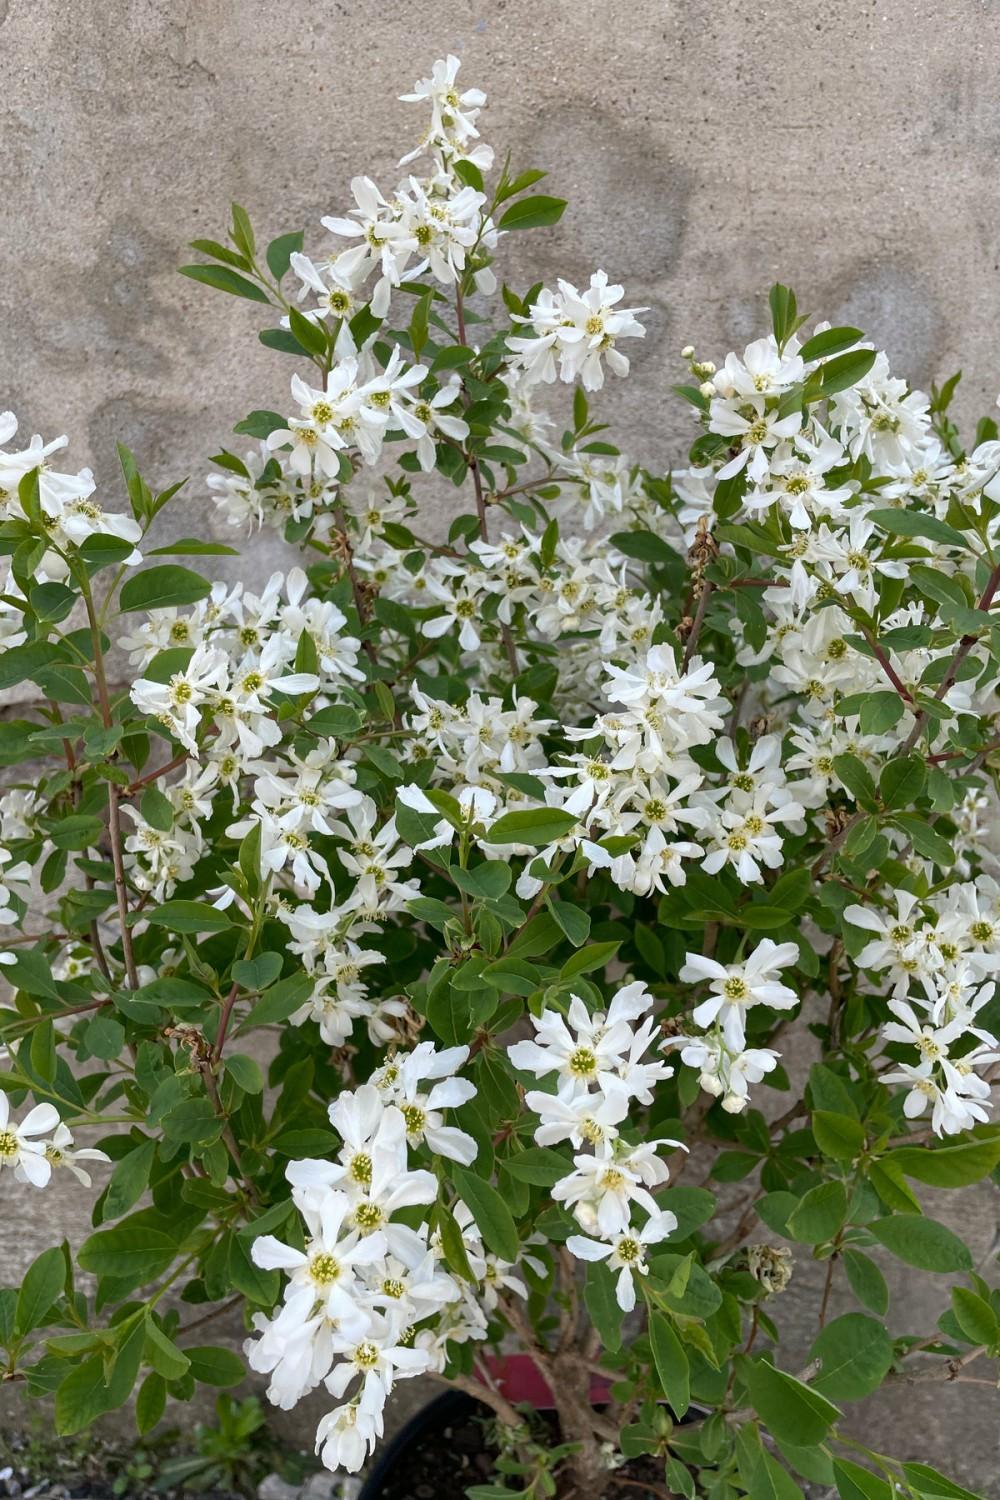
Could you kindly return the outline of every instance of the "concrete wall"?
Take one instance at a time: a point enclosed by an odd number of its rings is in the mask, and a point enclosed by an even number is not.
[[[766,327],[766,288],[777,278],[796,286],[802,307],[867,328],[920,384],[964,367],[960,410],[974,417],[991,406],[1000,381],[994,349],[997,299],[998,7],[987,0],[835,0],[822,6],[807,0],[422,0],[31,0],[0,0],[0,408],[13,406],[28,429],[70,433],[77,462],[89,462],[117,493],[116,438],[128,443],[156,482],[192,474],[190,510],[169,522],[175,534],[202,527],[206,460],[249,408],[283,406],[290,363],[256,343],[260,309],[198,287],[175,274],[190,238],[221,234],[230,197],[246,205],[263,235],[307,226],[307,244],[324,245],[319,216],[343,210],[351,175],[366,170],[390,187],[420,117],[395,99],[447,49],[463,55],[465,77],[491,93],[485,136],[523,165],[549,167],[551,190],[572,200],[562,226],[510,243],[514,284],[606,266],[650,312],[633,379],[600,401],[634,457],[662,465],[682,454],[691,429],[665,387],[680,375],[675,351],[689,340],[711,358]],[[998,1495],[995,1396],[966,1386],[887,1394],[872,1415],[878,1438]],[[67,1192],[24,1231],[24,1196],[5,1178],[0,1184],[5,1280],[58,1233],[86,1234],[90,1195]],[[966,1204],[985,1270],[995,1257],[996,1195],[983,1187]],[[906,1278],[915,1302],[902,1326],[932,1328],[940,1297],[927,1278]],[[244,576],[267,569],[276,544],[257,540]]]
[[[76,454],[117,488],[114,440],[130,444],[156,479],[203,474],[206,458],[250,407],[283,404],[290,362],[256,344],[260,310],[177,277],[189,239],[221,233],[230,197],[243,202],[263,233],[307,226],[307,245],[328,244],[318,218],[345,205],[350,177],[363,169],[393,187],[398,157],[416,136],[422,114],[395,98],[449,48],[463,55],[463,76],[489,89],[486,135],[519,164],[549,167],[551,189],[572,201],[561,226],[508,241],[515,281],[608,268],[651,313],[633,379],[601,401],[637,458],[661,464],[680,455],[691,433],[683,408],[663,390],[681,374],[675,351],[689,340],[713,357],[766,326],[766,288],[777,278],[796,286],[801,306],[866,327],[919,383],[963,367],[962,409],[977,414],[991,406],[1000,381],[994,350],[997,274],[996,208],[998,8],[988,0],[836,0],[824,6],[804,0],[422,0],[93,0],[0,0],[0,176],[4,202],[0,258],[0,406],[14,406],[27,426],[71,433]]]

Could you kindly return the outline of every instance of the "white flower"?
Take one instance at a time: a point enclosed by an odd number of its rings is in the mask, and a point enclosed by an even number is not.
[[[658,1146],[680,1147],[681,1143],[663,1139],[631,1148],[620,1141],[602,1143],[592,1155],[580,1154],[574,1157],[574,1171],[556,1183],[551,1190],[552,1198],[572,1208],[579,1223],[589,1233],[597,1233],[606,1238],[627,1231],[631,1221],[631,1204],[636,1203],[652,1217],[658,1214],[659,1208],[648,1188],[665,1184],[669,1176],[668,1168],[656,1155]]]
[[[279,1269],[288,1273],[291,1285],[309,1289],[313,1302],[321,1303],[329,1317],[358,1325],[358,1311],[352,1289],[357,1268],[377,1260],[385,1253],[385,1237],[376,1230],[364,1236],[357,1228],[343,1234],[345,1222],[352,1211],[352,1202],[347,1193],[325,1190],[315,1203],[301,1194],[298,1205],[308,1227],[306,1251],[301,1251],[284,1244],[271,1235],[259,1236],[251,1244],[251,1258],[262,1270]]]
[[[525,1092],[525,1104],[539,1117],[541,1124],[534,1130],[534,1139],[539,1145],[552,1146],[567,1139],[578,1150],[586,1144],[594,1146],[618,1138],[618,1126],[629,1114],[629,1097],[627,1091],[610,1080],[606,1091],[551,1095],[537,1090]]]
[[[367,1457],[374,1449],[383,1432],[381,1409],[375,1411],[361,1399],[338,1407],[321,1418],[317,1428],[315,1448],[326,1468],[334,1472],[344,1471],[353,1474],[361,1469]]]
[[[614,1089],[614,1083],[635,1035],[631,1023],[648,1010],[651,999],[644,985],[635,982],[615,994],[608,1011],[591,1015],[580,997],[572,996],[566,1019],[557,1011],[546,1008],[540,1017],[531,1017],[536,1033],[535,1039],[516,1042],[508,1048],[508,1055],[514,1067],[542,1077],[556,1071],[560,1076],[559,1093],[570,1098],[595,1084],[603,1090]]]
[[[678,976],[683,982],[696,983],[706,979],[710,981],[711,995],[694,1008],[693,1017],[697,1025],[707,1028],[715,1022],[720,1022],[728,1047],[737,1052],[745,1045],[745,1011],[754,1005],[762,1004],[774,1009],[787,1010],[798,1003],[799,996],[777,978],[781,970],[798,962],[798,946],[794,943],[775,944],[772,940],[763,939],[745,961],[724,965],[713,959],[689,952]]]
[[[781,440],[791,437],[798,432],[802,421],[799,409],[783,417],[779,417],[778,410],[767,408],[763,396],[741,398],[738,408],[719,396],[711,401],[709,430],[738,440],[739,452],[717,472],[720,480],[731,478],[747,467],[749,478],[757,484],[769,474],[768,451],[774,449]]]
[[[10,1119],[10,1101],[5,1093],[0,1092],[0,1169],[12,1166],[15,1180],[40,1188],[48,1184],[51,1174],[52,1164],[47,1152],[47,1143],[39,1138],[55,1130],[60,1122],[57,1110],[49,1102],[35,1105],[19,1124]]]
[[[198,748],[195,737],[201,721],[201,710],[210,700],[214,692],[221,691],[226,685],[229,668],[228,659],[223,652],[208,644],[200,644],[196,648],[187,666],[163,683],[140,677],[132,683],[130,695],[137,708],[162,722],[181,744],[194,754]]]
[[[445,1124],[443,1111],[461,1106],[476,1095],[476,1086],[469,1080],[453,1076],[468,1058],[469,1047],[461,1046],[439,1050],[431,1042],[422,1042],[408,1053],[398,1053],[391,1064],[391,1079],[383,1071],[382,1088],[397,1106],[405,1123],[406,1138],[412,1147],[425,1142],[433,1153],[469,1166],[479,1152],[472,1136],[456,1127]]]
[[[81,1185],[91,1187],[91,1178],[87,1170],[80,1166],[80,1162],[87,1161],[108,1163],[112,1159],[104,1152],[96,1148],[74,1148],[72,1133],[64,1123],[60,1122],[56,1127],[50,1140],[44,1144],[45,1156],[52,1167],[66,1167]]]
[[[644,308],[616,308],[625,293],[621,285],[609,285],[606,272],[598,271],[591,276],[590,286],[582,292],[568,282],[559,278],[557,294],[544,287],[525,318],[515,314],[515,320],[532,326],[536,338],[508,337],[508,348],[517,356],[527,382],[542,380],[551,382],[555,377],[554,355],[559,354],[561,379],[570,384],[579,379],[586,390],[599,390],[604,383],[603,362],[618,376],[628,375],[629,361],[616,347],[619,338],[644,337],[645,329],[634,315]]]
[[[591,1262],[605,1260],[610,1269],[617,1272],[616,1295],[619,1306],[626,1312],[631,1312],[636,1305],[635,1275],[649,1275],[644,1253],[647,1246],[659,1243],[668,1237],[677,1227],[677,1217],[668,1210],[658,1210],[640,1227],[631,1226],[613,1236],[608,1242],[577,1235],[570,1236],[566,1242],[568,1249],[576,1258]]]
[[[730,1113],[742,1113],[749,1101],[749,1085],[758,1083],[777,1066],[780,1054],[770,1049],[730,1049],[721,1031],[699,1037],[672,1037],[664,1045],[671,1048],[681,1048],[681,1059],[686,1065],[698,1070],[700,1088],[721,1100],[723,1109]]]

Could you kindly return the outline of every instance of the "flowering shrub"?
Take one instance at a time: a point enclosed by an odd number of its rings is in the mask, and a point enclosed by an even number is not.
[[[236,549],[192,537],[152,546],[161,509],[185,512],[179,485],[155,494],[123,448],[130,517],[103,510],[90,473],[56,469],[65,439],[18,448],[15,417],[0,416],[0,541],[10,567],[0,606],[0,683],[30,685],[0,734],[8,787],[0,799],[0,921],[6,929],[0,1152],[7,1212],[26,1215],[66,1168],[93,1190],[93,1233],[79,1245],[48,1248],[0,1302],[6,1377],[54,1398],[58,1431],[71,1434],[135,1396],[140,1432],[202,1384],[235,1385],[245,1365],[210,1339],[210,1319],[237,1304],[247,1323],[246,1361],[284,1409],[323,1385],[331,1400],[316,1437],[325,1464],[357,1470],[378,1441],[392,1385],[422,1375],[474,1393],[497,1414],[499,1478],[473,1495],[603,1495],[624,1459],[657,1454],[669,1489],[689,1497],[799,1496],[805,1480],[835,1487],[843,1500],[969,1495],[928,1466],[875,1453],[844,1430],[850,1403],[889,1381],[966,1380],[1000,1354],[1000,1304],[956,1233],[922,1211],[921,1185],[961,1189],[998,1171],[1000,1130],[990,1122],[990,1083],[999,1061],[1000,886],[986,834],[997,762],[1000,439],[986,418],[968,452],[947,413],[957,376],[928,397],[910,388],[855,328],[804,325],[788,288],[771,291],[772,329],[719,367],[684,349],[695,438],[688,467],[664,478],[623,457],[592,414],[588,395],[625,374],[646,328],[602,270],[585,286],[496,287],[507,235],[558,221],[565,204],[534,190],[542,173],[497,171],[478,124],[485,95],[459,86],[452,57],[415,88],[426,132],[393,196],[361,176],[318,261],[289,233],[259,249],[244,210],[184,274],[276,312],[261,341],[297,359],[288,415],[256,410],[236,427],[253,445],[217,453],[207,491],[235,536],[267,526],[301,549],[303,561],[261,588],[211,581],[212,558]],[[493,1350],[528,1352],[555,1396],[562,1443],[548,1447],[505,1391]],[[826,1267],[806,1361],[784,1354],[780,1298],[798,1260]],[[905,1303],[890,1310],[884,1255],[951,1279],[937,1327],[915,1326]],[[808,1080],[792,1081],[781,1057],[792,1028],[808,1035]],[[551,385],[573,387],[569,415],[549,415]],[[448,522],[443,540],[420,512],[432,500]],[[833,1289],[854,1310],[830,1317]]]

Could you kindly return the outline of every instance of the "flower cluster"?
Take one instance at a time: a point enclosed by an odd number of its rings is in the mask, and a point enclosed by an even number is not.
[[[705,956],[688,953],[678,978],[689,983],[709,982],[709,996],[693,1008],[692,1019],[703,1031],[703,1035],[670,1037],[665,1046],[681,1048],[681,1061],[698,1071],[701,1089],[721,1100],[722,1107],[729,1113],[742,1113],[749,1103],[749,1084],[757,1084],[776,1067],[780,1054],[770,1048],[747,1047],[746,1012],[759,1004],[771,1010],[785,1011],[796,1006],[800,997],[777,977],[783,969],[795,965],[799,956],[797,943],[778,944],[764,938],[746,960],[725,965]]]
[[[644,984],[636,982],[617,990],[606,1012],[590,1013],[580,997],[572,997],[566,1017],[550,1008],[534,1019],[535,1039],[512,1043],[507,1053],[514,1068],[555,1082],[555,1092],[529,1091],[524,1100],[541,1121],[533,1134],[541,1146],[569,1141],[574,1148],[573,1171],[553,1186],[552,1199],[570,1207],[585,1235],[570,1235],[566,1245],[573,1255],[585,1261],[605,1261],[617,1274],[616,1292],[620,1307],[629,1312],[636,1304],[635,1276],[648,1274],[645,1249],[666,1239],[677,1226],[676,1215],[658,1203],[651,1190],[662,1188],[668,1182],[669,1170],[658,1154],[660,1147],[678,1148],[679,1143],[667,1138],[636,1143],[618,1128],[629,1120],[635,1103],[650,1105],[656,1085],[673,1071],[661,1061],[644,1060],[658,1030],[650,1011],[652,1000]]]
[[[441,1051],[423,1042],[407,1053],[396,1052],[366,1085],[341,1093],[329,1109],[330,1120],[342,1143],[334,1159],[292,1161],[286,1169],[293,1203],[304,1223],[303,1247],[262,1234],[252,1244],[253,1261],[263,1269],[284,1271],[288,1278],[280,1308],[273,1316],[255,1315],[256,1338],[246,1344],[250,1367],[270,1376],[269,1398],[287,1410],[321,1383],[340,1403],[318,1424],[317,1447],[328,1467],[356,1472],[383,1432],[383,1408],[396,1380],[446,1367],[448,1345],[486,1337],[487,1313],[501,1288],[524,1297],[526,1289],[510,1266],[485,1250],[471,1214],[461,1201],[454,1206],[475,1288],[449,1274],[439,1238],[425,1221],[413,1228],[404,1211],[436,1203],[439,1182],[432,1171],[411,1164],[411,1158],[440,1157],[469,1164],[478,1150],[470,1135],[446,1122],[446,1112],[475,1097],[475,1085],[455,1075],[469,1054],[465,1046]]]
[[[930,1108],[933,1131],[941,1135],[954,1135],[989,1119],[990,1082],[982,1073],[1000,1059],[1000,1042],[977,1018],[995,994],[995,976],[1000,968],[1000,888],[992,877],[983,874],[976,882],[958,883],[923,901],[910,891],[894,890],[883,911],[852,904],[845,911],[846,920],[871,936],[855,957],[858,966],[884,976],[891,989],[887,1005],[894,1018],[881,1028],[884,1040],[905,1048],[898,1067],[883,1072],[883,1081],[906,1087],[905,1117],[916,1118]],[[917,1063],[905,1060],[916,1048]]]
[[[19,1123],[11,1119],[9,1097],[0,1092],[0,1169],[11,1167],[15,1181],[43,1189],[50,1181],[53,1168],[66,1167],[81,1184],[89,1187],[91,1182],[88,1171],[78,1163],[85,1161],[106,1162],[110,1160],[106,1153],[96,1148],[76,1148],[71,1130],[61,1121],[57,1109],[50,1103],[36,1104]]]

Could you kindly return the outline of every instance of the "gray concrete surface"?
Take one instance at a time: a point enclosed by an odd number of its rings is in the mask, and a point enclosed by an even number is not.
[[[965,369],[957,410],[971,420],[991,407],[1000,382],[996,355],[999,6],[987,0],[843,0],[762,4],[728,0],[427,0],[419,7],[360,0],[0,0],[0,407],[14,407],[27,430],[70,433],[75,460],[94,464],[110,503],[119,489],[113,443],[127,442],[154,483],[194,475],[188,499],[165,525],[170,535],[203,528],[205,462],[249,408],[283,406],[290,363],[256,343],[261,311],[176,276],[190,238],[221,235],[230,197],[248,207],[262,236],[306,226],[308,248],[325,244],[320,215],[344,210],[351,175],[366,170],[390,188],[420,116],[396,100],[440,53],[461,53],[464,78],[490,91],[484,134],[519,165],[548,167],[550,190],[572,200],[562,226],[510,241],[508,279],[523,287],[538,277],[585,277],[599,264],[627,284],[629,303],[649,304],[647,343],[637,349],[632,380],[611,386],[597,404],[636,459],[662,466],[682,455],[691,429],[665,388],[680,375],[675,351],[688,340],[714,359],[766,325],[766,288],[777,278],[794,285],[803,308],[866,328],[918,384]],[[1000,1495],[996,1394],[980,1386],[889,1391],[864,1416],[872,1442],[933,1461],[993,1499]],[[0,1260],[8,1283],[44,1244],[86,1234],[90,1195],[72,1188],[32,1200],[6,1178],[0,1181]],[[932,1328],[942,1293],[933,1278],[897,1274],[899,1326]],[[986,1187],[962,1199],[966,1231],[991,1263],[998,1197]],[[813,1267],[804,1265],[788,1294],[805,1344]],[[254,540],[240,576],[262,577],[279,555],[271,539]],[[454,493],[428,479],[420,492],[440,520]]]

